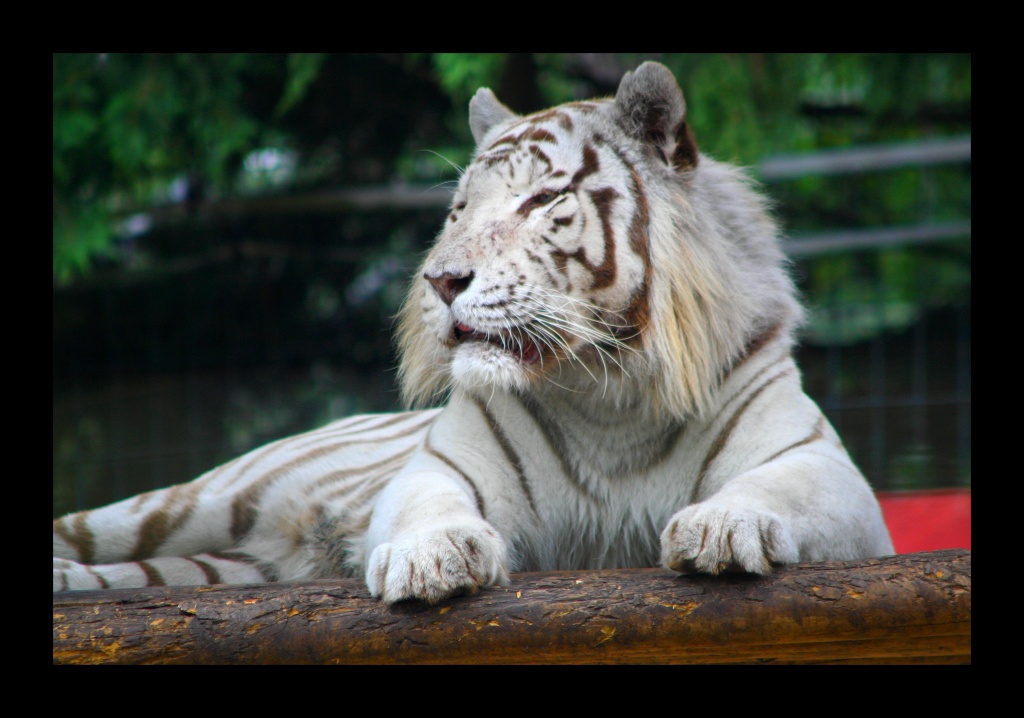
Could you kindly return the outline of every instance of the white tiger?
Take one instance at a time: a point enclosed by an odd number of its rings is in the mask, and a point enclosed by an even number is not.
[[[443,409],[354,417],[259,448],[193,481],[59,519],[53,523],[53,590],[274,581],[363,575],[372,595],[388,603],[412,598],[432,602],[507,581],[511,571],[663,566],[678,572],[738,570],[765,575],[773,564],[890,555],[894,550],[875,497],[818,407],[804,393],[790,350],[801,313],[766,204],[739,170],[700,154],[685,120],[684,98],[670,71],[649,62],[624,77],[614,99],[571,103],[520,118],[482,88],[470,102],[470,125],[478,149],[461,178],[444,228],[414,281],[400,317],[401,380],[405,398],[414,406],[450,395]]]

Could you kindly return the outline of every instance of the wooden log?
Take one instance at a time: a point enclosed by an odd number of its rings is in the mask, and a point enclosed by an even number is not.
[[[971,663],[971,552],[966,550],[946,550],[865,560],[792,565],[778,569],[771,575],[679,576],[662,569],[579,571],[514,574],[510,585],[432,605],[410,602],[387,607],[371,598],[360,580],[338,580],[273,584],[109,590],[53,594],[53,664],[375,664],[796,663]]]

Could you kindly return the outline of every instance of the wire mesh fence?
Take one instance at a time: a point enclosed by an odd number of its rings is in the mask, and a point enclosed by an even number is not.
[[[241,240],[220,255],[207,254],[169,274],[54,290],[54,395],[53,516],[187,480],[258,445],[350,414],[398,409],[390,319],[410,267],[336,250],[265,252],[260,244]],[[859,299],[841,291],[809,295],[811,320],[797,353],[807,391],[819,403],[876,490],[971,486],[971,310],[969,284],[970,220],[908,228],[881,228],[805,236],[786,243],[798,277],[822,274],[822,257],[841,257],[860,264],[859,280],[875,288]],[[940,252],[961,249],[968,290],[942,301],[893,301],[884,264],[893,248],[928,245]],[[386,195],[364,208],[362,231],[389,237],[391,246],[408,244],[410,258],[428,242],[442,196],[419,197],[398,221]],[[345,247],[353,228],[334,214],[312,216],[304,226],[283,213],[280,219],[260,217],[262,229],[278,220],[281,234],[307,233]],[[935,296],[931,266],[914,254],[904,277],[922,297]],[[969,139],[958,138],[951,146],[929,145],[947,161],[969,162]],[[343,193],[334,198],[350,210],[360,197]]]
[[[250,335],[232,330],[226,319],[222,363],[219,368],[187,349],[182,370],[163,370],[166,337],[155,320],[146,329],[152,368],[119,361],[118,300],[105,301],[100,322],[110,330],[97,338],[110,362],[106,367],[76,365],[54,390],[54,515],[83,508],[188,479],[259,444],[357,412],[398,409],[392,367],[383,364],[361,372],[323,360],[302,364],[283,360],[254,366],[243,356],[274,354],[271,346],[254,347]],[[807,392],[819,403],[872,483],[880,489],[970,486],[971,408],[971,305],[964,303],[928,311],[899,331],[887,331],[860,342],[825,345],[806,340],[797,350]],[[839,315],[869,311],[873,308],[844,305],[826,309]],[[201,317],[217,308],[207,306]]]

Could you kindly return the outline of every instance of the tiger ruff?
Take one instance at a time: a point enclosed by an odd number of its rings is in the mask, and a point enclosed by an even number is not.
[[[371,593],[389,603],[409,598],[433,601],[507,581],[510,571],[662,566],[684,573],[735,570],[766,574],[773,564],[891,554],[892,546],[875,497],[818,407],[804,393],[790,350],[801,313],[766,204],[739,170],[700,154],[685,120],[685,103],[674,78],[662,65],[647,63],[624,77],[615,99],[571,103],[520,118],[482,88],[470,103],[470,122],[478,152],[461,177],[444,227],[414,280],[399,320],[400,372],[405,399],[413,406],[448,398],[444,408],[354,417],[263,446],[190,482],[57,519],[54,524],[54,590],[252,582],[363,575]]]

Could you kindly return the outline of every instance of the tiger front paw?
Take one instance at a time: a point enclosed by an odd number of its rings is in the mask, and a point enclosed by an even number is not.
[[[772,564],[794,563],[799,559],[799,552],[781,518],[770,512],[744,508],[740,509],[706,504],[695,504],[676,513],[669,522],[661,537],[661,562],[663,566],[681,573],[699,572],[717,574],[725,570],[742,571],[763,575],[770,573]]]
[[[401,535],[394,540],[377,546],[370,555],[366,577],[371,594],[389,604],[408,599],[417,599],[433,603],[461,593],[474,593],[481,587],[506,584],[509,578],[506,566],[507,549],[505,543],[493,528],[483,520],[469,524],[434,529]]]

